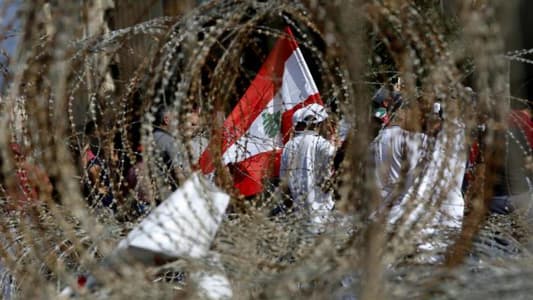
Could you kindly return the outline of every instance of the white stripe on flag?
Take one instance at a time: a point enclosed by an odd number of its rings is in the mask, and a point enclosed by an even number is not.
[[[299,47],[292,54],[286,62],[284,70],[281,91],[284,106],[287,111],[299,103],[305,101],[310,96],[318,93],[318,90],[302,54]]]
[[[264,127],[266,114],[272,114],[279,111],[283,112],[292,108],[296,105],[304,101],[312,95],[317,94],[318,90],[311,75],[299,48],[297,48],[285,62],[282,84],[279,91],[275,96],[268,104],[265,109],[253,122],[245,134],[225,151],[223,155],[223,160],[224,164],[239,162],[263,152],[271,151],[282,147],[281,134],[279,133],[274,137],[270,137],[266,132]]]
[[[271,137],[267,134],[264,126],[266,114],[273,114],[279,111],[281,111],[282,107],[276,100],[271,100],[265,108],[253,122],[247,131],[243,136],[227,149],[223,156],[223,160],[224,164],[239,162],[260,153],[269,151],[282,147],[281,136],[279,132],[273,137]],[[278,93],[274,99],[279,98]]]

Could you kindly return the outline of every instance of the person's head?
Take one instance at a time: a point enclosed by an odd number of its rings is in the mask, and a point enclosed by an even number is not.
[[[163,106],[157,110],[155,117],[155,124],[153,125],[160,127],[168,127],[168,126],[170,123],[170,111],[168,107],[167,106]]]
[[[316,130],[319,126],[322,123],[328,118],[328,114],[323,106],[315,103],[310,105],[303,107],[297,110],[294,114],[292,120],[295,131],[312,130]]]
[[[89,121],[85,126],[85,145],[88,145],[90,150],[96,155],[96,153],[100,152],[100,139],[97,133],[96,127],[96,123],[93,121]]]
[[[373,106],[376,108],[381,107],[385,108],[389,111],[396,109],[402,102],[402,98],[400,93],[396,91],[392,91],[385,86],[382,86],[377,90],[372,99]]]
[[[378,89],[372,98],[373,116],[378,121],[382,124],[386,125],[390,122],[390,117],[402,104],[402,98],[400,93],[396,91],[392,91],[385,86]]]
[[[185,116],[185,122],[184,126],[185,130],[185,136],[190,137],[192,137],[196,135],[200,130],[200,115],[198,110],[193,110],[191,111],[186,113]]]
[[[84,132],[87,137],[91,137],[96,135],[96,123],[93,121],[89,121],[85,126]]]

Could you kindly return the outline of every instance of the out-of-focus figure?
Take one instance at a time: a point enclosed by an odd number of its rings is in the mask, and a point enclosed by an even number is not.
[[[31,162],[23,148],[18,143],[12,143],[10,146],[14,160],[16,169],[11,180],[7,180],[6,190],[7,188],[7,207],[14,210],[24,211],[31,206],[44,202],[46,197],[51,197],[52,193],[52,186],[47,174],[38,164]]]
[[[428,204],[420,203],[413,211],[410,216],[410,222],[416,222],[432,207],[439,207],[432,220],[427,221],[431,228],[459,229],[462,225],[465,203],[462,192],[462,185],[466,168],[467,156],[467,150],[464,124],[458,120],[444,120],[442,106],[438,101],[434,106],[429,122],[426,140],[421,149],[426,153],[428,161],[423,167],[420,178],[410,189],[408,194],[403,202],[407,205],[415,197],[429,202]]]
[[[408,110],[413,108],[406,104],[400,109],[388,113],[395,116],[388,119],[372,144],[372,151],[374,158],[376,183],[382,199],[378,213],[385,213],[390,227],[402,230],[410,228],[416,224],[422,224],[421,235],[417,241],[419,250],[435,250],[434,244],[429,243],[430,237],[438,236],[443,232],[456,232],[461,228],[465,206],[462,190],[462,186],[466,165],[466,141],[464,125],[457,119],[444,120],[443,109],[441,102],[435,102],[425,122],[425,132],[413,132],[402,128]],[[439,249],[447,246],[446,243],[437,242]],[[405,232],[397,234],[408,234]]]
[[[532,219],[533,205],[532,199],[533,185],[533,122],[530,102],[522,102],[515,104],[515,110],[512,110],[507,119],[507,128],[498,132],[501,140],[505,142],[505,147],[499,170],[496,175],[496,183],[494,189],[494,195],[490,205],[490,212],[504,214],[512,212],[514,209],[518,209],[521,214],[528,215],[528,219]]]
[[[322,105],[312,104],[296,111],[293,116],[294,134],[283,150],[280,168],[280,178],[287,178],[290,191],[296,208],[309,215],[309,221],[312,227],[311,231],[316,233],[322,230],[334,205],[332,192],[327,187],[327,181],[332,175],[332,166],[335,153],[335,145],[318,134],[320,126],[327,118],[328,114]]]
[[[84,183],[84,191],[89,200],[91,206],[96,207],[105,207],[116,211],[116,204],[114,198],[111,184],[110,171],[105,159],[104,158],[104,153],[100,139],[96,133],[96,127],[95,123],[91,121],[86,126],[85,131],[87,142],[82,151],[82,164],[84,169],[87,174],[87,178]]]
[[[174,190],[179,186],[180,177],[183,164],[185,161],[185,153],[179,149],[177,139],[170,133],[171,115],[169,108],[165,106],[161,108],[157,113],[155,127],[153,134],[153,138],[155,143],[155,148],[154,150],[157,173],[158,177],[163,179],[164,185],[158,187],[161,199],[165,198]]]

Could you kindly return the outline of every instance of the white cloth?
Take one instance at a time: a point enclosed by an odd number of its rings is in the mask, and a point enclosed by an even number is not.
[[[194,173],[185,183],[168,198],[157,207],[130,232],[126,238],[121,241],[115,251],[117,256],[129,255],[146,264],[155,264],[158,257],[172,259],[183,257],[194,258],[204,257],[207,253],[223,218],[224,214],[229,203],[230,197],[213,184],[209,182],[200,174]]]
[[[430,139],[424,134],[408,132],[396,126],[383,129],[373,143],[373,150],[377,185],[381,190],[381,195],[385,203],[392,205],[388,220],[391,224],[395,223],[408,211],[407,223],[413,223],[424,217],[430,207],[437,205],[441,206],[435,217],[429,223],[431,228],[443,226],[456,228],[461,227],[464,209],[464,201],[461,190],[466,164],[466,145],[464,127],[456,122],[447,125],[434,141]],[[446,136],[452,136],[451,140],[447,140]],[[430,161],[424,163],[424,157]],[[433,147],[429,147],[433,143]]]
[[[427,138],[424,134],[412,133],[402,129],[398,126],[391,126],[383,129],[375,139],[372,144],[372,151],[374,156],[375,170],[375,174],[377,186],[385,203],[393,202],[397,203],[407,191],[408,188],[412,186],[417,174],[416,168],[423,153],[423,147]],[[392,199],[394,190],[397,188],[402,180],[404,189],[397,191],[396,199]]]
[[[340,140],[340,141],[345,142],[348,137],[349,133],[352,128],[351,124],[345,119],[341,119],[338,124],[337,129],[337,134]]]
[[[462,224],[465,203],[461,190],[466,168],[467,154],[465,131],[464,125],[458,122],[445,123],[443,130],[437,135],[432,153],[429,155],[430,160],[427,165],[423,176],[420,185],[415,186],[416,194],[419,199],[426,199],[431,202],[431,205],[440,205],[440,209],[431,223],[432,226],[439,227],[460,228]],[[422,207],[416,211],[413,217],[423,213],[426,210]]]
[[[329,214],[334,205],[332,194],[323,190],[323,186],[326,180],[332,176],[332,165],[335,148],[333,144],[313,131],[297,131],[291,140],[286,144],[282,154],[280,169],[280,178],[287,178],[290,191],[294,202],[297,208],[306,209],[310,216],[311,223],[316,224],[322,224],[326,222]]]
[[[190,274],[190,278],[195,284],[197,291],[197,296],[201,299],[217,300],[226,299],[233,299],[233,294],[231,282],[226,276],[220,256],[217,252],[210,252],[208,256],[206,256],[204,262],[207,265],[203,268],[193,270]]]
[[[451,240],[448,234],[457,231],[462,225],[464,206],[464,201],[461,190],[462,183],[466,166],[466,147],[464,126],[456,122],[445,124],[443,129],[436,139],[432,139],[423,134],[410,133],[398,127],[391,127],[383,130],[373,143],[373,149],[376,166],[376,181],[381,190],[385,205],[392,205],[388,218],[389,228],[396,228],[400,237],[410,236],[414,238],[413,242],[417,244],[418,260],[426,263],[439,261],[443,258],[440,254],[446,248]],[[411,232],[414,225],[423,224],[423,227]],[[406,180],[401,184],[401,179]]]

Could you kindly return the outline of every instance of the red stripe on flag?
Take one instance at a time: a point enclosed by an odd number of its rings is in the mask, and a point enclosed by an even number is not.
[[[231,165],[230,170],[234,181],[234,185],[240,192],[243,196],[253,196],[263,191],[263,180],[266,178],[276,177],[279,172],[281,154],[281,150],[275,150],[258,154],[238,163]]]
[[[223,124],[222,154],[245,133],[253,122],[264,109],[267,104],[272,100],[281,83],[286,61],[290,56],[298,47],[297,43],[288,26],[285,31],[288,34],[280,37],[256,76],[247,90]],[[209,149],[212,149],[211,141],[206,150],[200,157],[199,164],[204,173],[211,173],[214,169],[213,160]]]
[[[286,111],[282,114],[282,118],[281,131],[283,139],[283,143],[286,144],[290,138],[290,134],[292,131],[293,124],[292,123],[292,117],[297,110],[301,108],[309,105],[315,103],[323,105],[322,99],[318,93],[310,96],[304,101],[299,103],[290,109]]]

